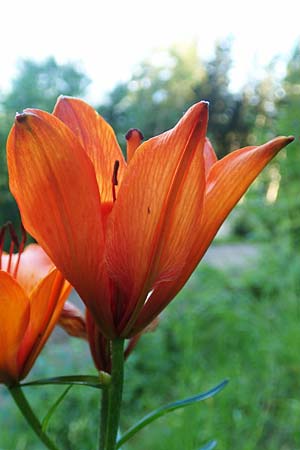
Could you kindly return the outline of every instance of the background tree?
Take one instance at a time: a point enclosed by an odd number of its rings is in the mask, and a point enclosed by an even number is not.
[[[90,81],[82,71],[73,64],[58,64],[52,56],[47,59],[40,62],[29,60],[22,60],[19,64],[18,73],[17,77],[13,80],[11,91],[2,99],[2,108],[7,113],[14,113],[29,107],[42,109],[51,112],[55,103],[57,98],[60,94],[78,96],[83,96]]]
[[[210,104],[210,117],[208,133],[219,155],[222,156],[234,148],[253,143],[253,136],[252,131],[261,106],[253,103],[254,87],[237,94],[230,91],[231,51],[230,42],[223,42],[216,45],[213,57],[206,63],[199,58],[197,44],[193,44],[188,47],[179,46],[173,47],[161,54],[159,60],[153,59],[144,61],[140,64],[128,83],[120,83],[111,92],[106,103],[99,107],[99,111],[112,125],[119,133],[119,139],[124,141],[124,135],[129,128],[134,127],[140,128],[146,139],[170,128],[180,119],[183,112],[194,103],[200,100],[208,100]]]

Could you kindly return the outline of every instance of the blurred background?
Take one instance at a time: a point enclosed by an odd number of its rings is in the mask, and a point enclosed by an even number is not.
[[[209,136],[220,158],[238,147],[262,143],[278,135],[295,135],[295,142],[279,154],[252,186],[222,228],[213,246],[184,289],[162,315],[157,330],[145,335],[128,361],[122,427],[126,428],[158,405],[206,390],[225,378],[230,378],[230,384],[212,400],[166,416],[142,432],[123,449],[195,450],[210,439],[217,439],[219,450],[300,450],[300,264],[299,251],[300,229],[300,44],[299,17],[293,1],[286,0],[283,6],[277,7],[271,2],[254,1],[250,4],[212,1],[204,5],[199,1],[187,0],[178,7],[172,1],[144,3],[135,1],[102,3],[91,0],[79,3],[53,1],[46,4],[32,0],[2,5],[0,93],[0,222],[13,221],[18,227],[19,219],[17,209],[8,189],[5,149],[6,140],[16,112],[28,107],[40,108],[51,112],[59,94],[78,96],[92,104],[113,127],[124,149],[126,131],[132,127],[140,128],[146,139],[173,126],[189,106],[202,99],[210,101]],[[73,387],[50,424],[50,431],[60,436],[60,446],[65,449],[93,449],[97,429],[97,392]],[[55,332],[31,373],[30,378],[76,373],[94,373],[87,344]],[[8,397],[4,388],[0,387],[0,450],[40,449],[40,445]],[[35,407],[45,415],[45,405],[51,405],[61,392],[51,387],[27,392]]]

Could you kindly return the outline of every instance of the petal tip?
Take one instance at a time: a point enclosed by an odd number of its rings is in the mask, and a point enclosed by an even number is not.
[[[295,140],[295,137],[291,135],[286,138],[287,142],[287,144],[289,144]]]
[[[23,123],[27,120],[28,114],[24,112],[20,113],[17,112],[15,116],[15,119],[17,123]]]

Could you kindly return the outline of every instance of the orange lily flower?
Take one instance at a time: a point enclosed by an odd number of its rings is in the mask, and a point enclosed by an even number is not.
[[[0,261],[0,320],[1,324],[0,331],[0,383],[12,385],[23,379],[28,373],[46,342],[58,319],[64,303],[71,289],[70,285],[66,282],[45,253],[37,244],[30,244],[23,250],[24,239],[21,244],[18,253],[12,253],[15,245],[13,238],[9,254],[4,254],[1,249]],[[4,233],[1,233],[1,248],[3,247]]]
[[[208,107],[207,102],[201,102],[190,108],[174,128],[143,143],[139,132],[133,130],[127,135],[129,163],[125,161],[112,128],[89,106],[79,99],[60,97],[52,114],[31,108],[18,115],[8,140],[7,151],[11,190],[18,203],[25,227],[45,250],[58,268],[79,293],[104,336],[109,339],[134,336],[154,319],[181,289],[201,259],[222,223],[255,178],[278,151],[292,141],[293,137],[279,137],[261,146],[241,148],[218,161],[212,146],[206,138]]]

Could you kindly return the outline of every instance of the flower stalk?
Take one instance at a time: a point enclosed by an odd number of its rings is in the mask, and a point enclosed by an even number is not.
[[[103,399],[102,404],[103,410],[101,414],[102,415],[100,423],[102,428],[100,433],[99,450],[116,450],[116,445],[119,426],[123,389],[124,371],[124,339],[118,339],[111,340],[112,350],[112,361],[111,382],[107,390],[107,394],[103,394]],[[106,419],[103,416],[107,413]]]
[[[10,388],[9,387],[9,391],[16,404],[29,425],[35,433],[48,449],[53,450],[59,450],[56,446],[44,432],[41,424],[34,413],[23,392],[21,387],[17,385]]]

